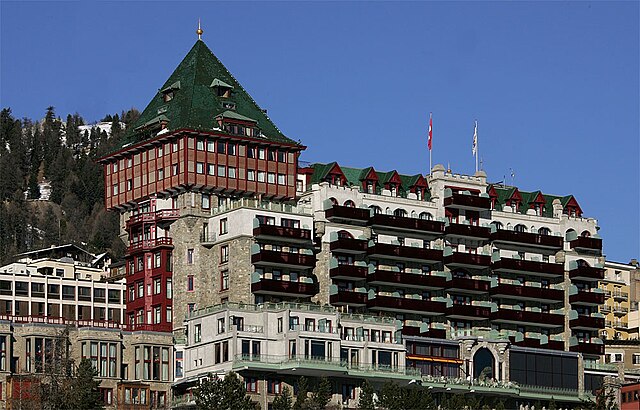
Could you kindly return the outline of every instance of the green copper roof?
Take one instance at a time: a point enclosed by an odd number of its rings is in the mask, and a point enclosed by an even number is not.
[[[175,70],[154,96],[137,121],[131,128],[124,143],[135,143],[154,136],[158,129],[150,130],[144,128],[158,121],[161,114],[170,131],[184,128],[196,130],[209,131],[218,126],[215,118],[222,114],[226,118],[255,122],[266,140],[298,145],[296,142],[284,136],[263,111],[226,68],[202,41],[198,40]],[[218,96],[218,87],[229,91],[229,97]],[[166,102],[163,93],[173,92],[173,98]]]

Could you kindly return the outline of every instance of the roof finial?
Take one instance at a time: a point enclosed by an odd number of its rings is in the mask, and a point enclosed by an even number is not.
[[[201,30],[200,19],[198,19],[198,28],[196,32],[198,36],[198,40],[201,40],[201,37],[203,33],[203,32],[202,28]]]

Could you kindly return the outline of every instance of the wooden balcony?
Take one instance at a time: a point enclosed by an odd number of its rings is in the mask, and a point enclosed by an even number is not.
[[[458,277],[452,276],[451,279],[446,282],[445,289],[449,292],[462,293],[479,294],[488,293],[489,291],[491,282],[485,280],[481,280],[475,279]]]
[[[602,251],[602,238],[586,237],[580,236],[575,239],[569,242],[569,248],[573,249],[579,253],[591,254],[596,255],[601,255]]]
[[[379,285],[404,288],[415,288],[427,290],[444,289],[446,278],[442,276],[417,274],[402,272],[398,272],[383,270],[377,270],[367,276],[367,280],[370,285]]]
[[[415,237],[431,238],[441,236],[444,232],[444,222],[422,219],[380,214],[374,214],[367,224],[372,227],[378,232],[391,232],[397,234],[408,234]]]
[[[368,266],[348,265],[338,265],[337,267],[331,268],[329,272],[331,279],[344,280],[349,280],[354,281],[363,280],[367,278],[368,270]]]
[[[539,301],[545,303],[551,303],[562,302],[564,299],[564,291],[559,289],[555,289],[517,285],[501,283],[496,286],[491,288],[489,292],[491,296],[497,298],[514,299],[528,301]]]
[[[330,222],[345,223],[355,225],[365,225],[370,217],[371,211],[368,209],[335,205],[331,208],[325,210],[325,216]]]
[[[465,210],[478,211],[489,210],[491,207],[491,199],[488,197],[484,197],[471,195],[467,195],[458,193],[453,193],[452,195],[444,198],[444,206],[447,208],[463,209]]]
[[[561,327],[564,326],[564,316],[558,314],[518,310],[514,310],[502,308],[490,314],[490,318],[492,322],[501,323],[508,323],[518,325],[533,326],[549,328]]]
[[[564,274],[564,268],[562,264],[527,260],[523,260],[508,258],[500,258],[500,260],[496,261],[491,264],[491,267],[494,272],[499,272],[519,274],[526,274],[549,278],[561,278]]]
[[[148,212],[140,213],[133,215],[127,220],[126,224],[127,228],[131,227],[131,226],[145,222],[148,223],[152,223],[160,225],[167,224],[171,223],[179,218],[179,209],[167,209],[153,212]]]
[[[396,313],[412,313],[427,316],[437,316],[445,313],[446,305],[444,302],[436,302],[428,300],[413,299],[387,296],[376,296],[376,297],[367,301],[367,309],[374,311],[384,311]]]
[[[171,238],[167,237],[160,237],[162,238],[150,239],[144,240],[132,243],[128,248],[127,253],[129,255],[140,252],[150,251],[157,248],[162,247],[173,247],[173,243]]]
[[[570,320],[570,328],[573,330],[599,330],[605,328],[605,319],[602,317],[596,317],[584,315],[579,315],[576,319]]]
[[[315,295],[319,292],[319,287],[318,283],[312,283],[294,282],[270,279],[260,279],[259,281],[251,284],[251,291],[256,294],[280,296],[303,297],[311,297]]]
[[[578,267],[569,271],[569,275],[570,279],[574,280],[587,281],[599,281],[604,279],[605,272],[605,268],[599,268],[593,267],[586,265],[578,265]]]
[[[578,344],[570,347],[570,351],[575,352],[579,352],[584,355],[595,356],[602,356],[605,351],[605,344],[599,344],[587,342],[578,342]]]
[[[363,239],[343,238],[339,238],[329,243],[331,252],[336,252],[350,254],[360,254],[366,252],[368,245],[368,241]]]
[[[351,291],[343,290],[338,290],[337,294],[330,295],[330,304],[337,306],[342,306],[347,305],[355,307],[361,307],[366,306],[368,297],[367,293],[363,293]]]
[[[432,263],[441,262],[443,252],[439,250],[389,244],[378,243],[369,247],[367,251],[368,256],[387,259],[391,259],[399,261],[407,261],[423,263]]]
[[[473,320],[485,320],[489,318],[491,311],[492,310],[488,307],[459,304],[454,304],[446,308],[445,314],[448,318],[452,319]]]
[[[294,269],[304,269],[313,268],[315,265],[316,259],[315,255],[311,255],[298,253],[291,253],[278,251],[264,250],[260,250],[260,252],[252,255],[252,263],[255,265],[288,267]]]
[[[563,249],[563,238],[559,236],[543,235],[535,233],[523,232],[518,232],[511,230],[499,230],[490,234],[490,239],[496,246],[509,249],[535,249],[551,251],[558,251]]]
[[[449,266],[451,268],[483,269],[488,268],[491,264],[491,257],[487,255],[472,254],[463,252],[455,252],[451,254],[444,256],[443,260],[445,265]]]
[[[576,294],[570,295],[570,303],[573,305],[595,305],[595,306],[604,304],[605,296],[603,292],[594,292],[579,290]]]
[[[450,238],[456,238],[480,241],[488,241],[490,236],[490,228],[472,225],[452,223],[445,227],[445,235]]]
[[[272,225],[263,224],[253,229],[253,234],[256,239],[273,240],[300,243],[304,243],[311,242],[311,230],[307,229],[285,227]]]

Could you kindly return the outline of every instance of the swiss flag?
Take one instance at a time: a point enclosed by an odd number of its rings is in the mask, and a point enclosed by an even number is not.
[[[432,148],[432,114],[430,113],[429,121],[428,138],[428,148],[431,152]]]

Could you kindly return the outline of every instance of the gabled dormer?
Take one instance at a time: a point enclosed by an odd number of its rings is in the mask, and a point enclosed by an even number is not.
[[[521,208],[520,209],[522,202],[522,196],[517,188],[513,187],[513,191],[506,201],[506,205],[514,208],[516,212],[519,212]]]
[[[404,185],[409,192],[416,194],[417,200],[423,200],[428,199],[428,184],[426,180],[422,175],[418,174],[418,175],[408,177],[404,177],[405,181]]]
[[[231,135],[252,137],[259,136],[260,134],[257,124],[257,120],[241,115],[234,111],[228,110],[216,115],[215,119],[218,125],[218,128]]]
[[[381,182],[385,188],[391,192],[391,196],[399,196],[400,189],[402,184],[402,180],[396,170],[394,170],[385,174],[385,178]]]
[[[159,91],[161,92],[164,103],[165,102],[169,102],[174,99],[176,91],[177,93],[181,88],[181,81],[177,81]]]
[[[572,217],[581,217],[582,211],[576,199],[571,194],[562,198],[561,202],[563,206],[563,213]]]
[[[214,78],[210,86],[214,91],[218,97],[227,98],[231,97],[232,91],[234,88],[233,86],[217,78]]]
[[[487,193],[491,200],[491,208],[492,210],[496,209],[497,202],[499,197],[498,193],[496,189],[493,185],[490,185],[487,191]]]
[[[544,215],[546,200],[542,193],[539,191],[538,191],[531,193],[528,202],[529,208],[527,209],[534,209],[537,216],[542,216]]]
[[[370,167],[363,169],[360,178],[361,185],[362,191],[370,194],[374,194],[378,193],[379,182],[379,178],[377,174],[373,167]]]

